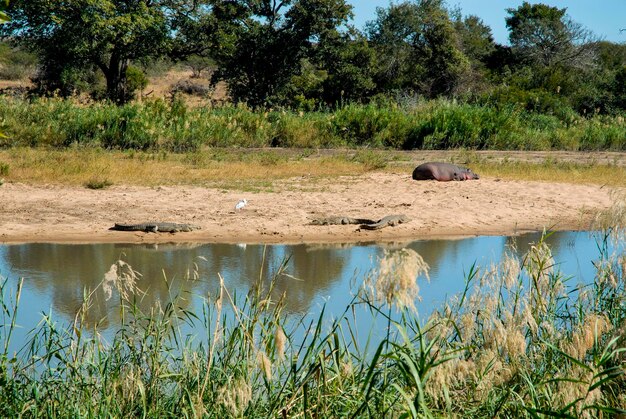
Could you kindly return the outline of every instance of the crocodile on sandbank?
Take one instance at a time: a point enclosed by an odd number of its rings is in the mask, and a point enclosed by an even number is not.
[[[160,232],[174,233],[181,232],[188,232],[200,229],[200,227],[195,225],[183,223],[155,222],[148,222],[144,223],[132,224],[117,223],[109,230],[125,231],[129,231]]]
[[[313,219],[310,224],[313,225],[338,225],[361,224],[372,224],[376,221],[369,219],[354,218],[342,216],[330,216],[332,217],[317,218]]]
[[[374,223],[367,223],[360,225],[359,229],[373,230],[377,230],[389,226],[395,226],[400,224],[409,222],[410,220],[406,215],[402,214],[396,215],[390,215],[383,218]]]
[[[399,224],[409,222],[410,220],[406,215],[402,214],[392,215],[384,217],[377,221],[371,219],[359,218],[354,218],[342,216],[336,216],[313,219],[310,224],[313,225],[339,225],[358,224],[360,229],[375,230],[381,229],[388,226],[395,226]]]

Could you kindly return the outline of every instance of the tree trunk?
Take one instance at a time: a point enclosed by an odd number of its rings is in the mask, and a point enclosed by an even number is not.
[[[102,70],[105,75],[107,86],[107,98],[118,104],[123,104],[129,101],[129,97],[126,85],[126,71],[129,64],[129,60],[121,57],[117,51],[114,51],[111,55],[109,62],[108,68]]]

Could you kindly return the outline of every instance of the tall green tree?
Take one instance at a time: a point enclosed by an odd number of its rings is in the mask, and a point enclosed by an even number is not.
[[[516,9],[506,9],[509,15],[506,19],[506,24],[509,31],[509,39],[514,52],[528,63],[549,67],[554,65],[581,66],[587,66],[594,58],[593,34],[578,23],[571,20],[566,14],[567,8],[560,9],[539,3],[533,4],[525,2]]]
[[[452,12],[453,23],[459,40],[459,46],[464,55],[469,59],[469,67],[468,71],[464,72],[458,84],[457,91],[474,94],[482,91],[489,90],[490,84],[488,80],[489,71],[487,70],[490,59],[494,56],[497,47],[492,36],[491,28],[484,23],[479,17],[473,15],[462,17],[460,9]]]
[[[457,33],[442,0],[418,0],[393,3],[387,8],[377,8],[377,19],[367,25],[368,38],[377,52],[379,64],[377,82],[381,90],[410,90],[431,97],[443,95],[453,95],[463,74],[468,69],[468,60],[461,50]]]
[[[188,5],[189,1],[177,0],[69,0],[60,1],[40,0],[13,0],[6,11],[12,21],[3,26],[0,33],[21,44],[38,55],[43,71],[42,77],[50,89],[61,88],[71,76],[91,68],[99,69],[106,81],[106,97],[119,103],[127,101],[130,97],[126,81],[127,71],[131,62],[165,54],[171,33],[167,16]]]
[[[532,95],[544,98],[544,104],[538,107],[544,111],[560,108],[565,109],[571,107],[583,112],[590,108],[595,109],[605,107],[599,104],[607,100],[602,90],[596,69],[596,59],[597,43],[592,33],[581,25],[568,17],[566,8],[558,8],[539,3],[533,4],[525,2],[516,9],[506,9],[509,15],[506,19],[511,47],[511,62],[516,64],[505,81],[510,86],[522,91],[533,91]]]
[[[362,34],[353,28],[349,28],[346,32],[326,34],[325,38],[316,44],[310,57],[302,60],[299,70],[291,79],[286,87],[285,104],[291,107],[309,110],[324,105],[328,107],[333,107],[352,102],[366,102],[376,87],[372,77],[375,59],[374,50],[370,47]]]
[[[212,24],[206,28],[214,36],[216,48],[211,52],[218,66],[218,70],[214,74],[214,80],[226,80],[232,99],[237,102],[245,102],[253,106],[271,106],[285,103],[292,78],[300,73],[302,62],[313,57],[315,48],[322,48],[324,43],[340,30],[351,15],[351,7],[343,0],[211,0]]]
[[[323,83],[322,100],[329,105],[335,105],[347,102],[365,102],[374,91],[376,86],[373,79],[376,59],[374,50],[362,34],[352,28],[349,32],[328,34],[325,40],[320,45],[316,52],[316,63],[326,72],[327,76]]]

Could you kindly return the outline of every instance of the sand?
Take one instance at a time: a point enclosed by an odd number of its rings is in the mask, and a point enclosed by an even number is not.
[[[362,176],[329,179],[301,178],[275,182],[271,192],[243,192],[191,186],[142,187],[134,186],[114,186],[100,191],[79,187],[6,183],[0,186],[0,243],[36,242],[132,242],[136,243],[189,242],[260,243],[403,241],[482,235],[512,235],[545,229],[556,230],[582,230],[591,228],[595,216],[612,205],[612,191],[609,187],[542,182],[508,181],[492,178],[461,182],[413,181],[409,175],[373,172]],[[355,225],[322,226],[309,224],[314,217],[341,216],[378,219],[391,214],[406,214],[411,222],[374,231],[361,230]],[[133,223],[146,221],[190,223],[200,226],[202,230],[185,233],[155,233],[110,231],[115,222]],[[242,211],[235,211],[234,206],[242,197],[249,201]]]

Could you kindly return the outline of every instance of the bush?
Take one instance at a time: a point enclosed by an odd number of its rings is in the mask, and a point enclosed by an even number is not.
[[[137,91],[143,91],[147,87],[148,83],[148,79],[144,73],[140,68],[133,66],[129,66],[126,70],[126,85],[127,93],[130,98],[134,98]]]
[[[499,109],[507,108],[512,106],[518,109],[524,110],[532,112],[556,116],[562,121],[567,122],[575,119],[577,115],[566,99],[543,89],[539,89],[523,90],[517,87],[511,86],[512,87],[499,88],[480,98],[479,103],[491,105]]]
[[[6,98],[0,104],[1,130],[7,137],[0,137],[0,146],[36,146],[67,147],[75,144],[116,149],[186,152],[197,150],[203,146],[220,147],[288,147],[311,148],[352,146],[357,147],[404,149],[448,149],[452,148],[514,150],[624,150],[626,146],[626,125],[622,116],[595,116],[588,118],[577,117],[565,123],[557,116],[525,111],[513,106],[501,107],[440,101],[426,102],[408,110],[394,105],[349,105],[332,112],[253,111],[245,106],[228,106],[217,108],[189,108],[179,97],[169,103],[159,100],[117,106],[109,103],[78,105],[70,100],[52,98],[29,101]]]

